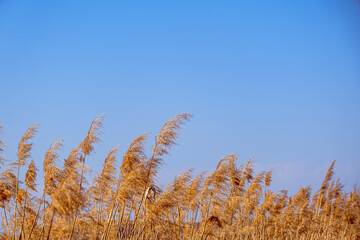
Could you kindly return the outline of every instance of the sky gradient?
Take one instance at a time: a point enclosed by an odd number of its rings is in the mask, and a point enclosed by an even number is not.
[[[166,184],[185,169],[194,168],[196,172],[214,170],[218,161],[230,153],[239,154],[239,165],[253,157],[256,171],[273,169],[272,190],[289,189],[292,194],[301,186],[312,185],[315,190],[319,187],[328,167],[336,159],[335,177],[339,177],[349,191],[355,183],[359,183],[360,157],[360,3],[354,0],[334,1],[325,0],[283,1],[86,1],[21,1],[0,0],[0,120],[4,126],[5,156],[9,161],[15,160],[18,142],[29,126],[36,123],[40,124],[32,154],[35,163],[41,170],[44,153],[56,138],[64,138],[64,149],[61,153],[62,159],[83,139],[92,120],[102,112],[106,116],[101,144],[96,146],[96,154],[88,159],[87,163],[95,172],[99,171],[107,152],[115,145],[119,143],[119,161],[133,139],[144,132],[153,132],[148,142],[148,155],[154,141],[154,137],[166,120],[177,113],[188,112],[195,115],[180,134],[179,146],[174,146],[159,175],[159,183]]]

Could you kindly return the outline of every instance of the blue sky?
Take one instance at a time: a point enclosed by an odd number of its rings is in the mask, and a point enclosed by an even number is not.
[[[102,112],[106,116],[102,143],[96,147],[96,154],[88,159],[88,164],[95,172],[99,170],[103,160],[112,146],[119,144],[119,160],[133,139],[144,132],[152,132],[149,142],[148,154],[154,137],[164,122],[176,113],[189,112],[195,116],[184,128],[178,146],[174,147],[159,175],[159,183],[166,184],[187,168],[194,168],[196,173],[203,170],[212,171],[222,157],[232,153],[239,153],[239,165],[254,156],[256,171],[273,169],[273,190],[289,189],[292,194],[301,186],[311,185],[318,188],[332,160],[336,159],[336,174],[350,191],[359,180],[360,157],[360,3],[354,0],[334,1],[325,0],[283,1],[51,1],[19,1],[1,0],[0,5],[0,119],[3,123],[6,146],[6,158],[12,161],[16,158],[17,145],[28,126],[40,123],[39,133],[34,140],[33,158],[40,170],[44,155],[51,142],[58,138],[65,139],[62,159],[83,139],[92,120]]]

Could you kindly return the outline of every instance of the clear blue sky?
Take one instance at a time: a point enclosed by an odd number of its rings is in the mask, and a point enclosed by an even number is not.
[[[159,175],[159,183],[167,183],[187,168],[195,168],[195,172],[214,169],[221,158],[232,153],[239,153],[239,163],[243,163],[253,156],[257,171],[273,169],[273,190],[289,189],[292,194],[301,186],[311,185],[318,188],[332,160],[337,159],[335,170],[348,191],[359,181],[360,158],[360,2],[355,0],[251,1],[120,1],[24,1],[0,0],[0,120],[4,125],[7,159],[15,160],[18,141],[29,126],[36,123],[40,124],[39,132],[34,141],[33,157],[40,170],[45,152],[54,139],[63,138],[66,142],[61,158],[66,158],[70,150],[83,139],[92,120],[101,113],[106,114],[103,142],[96,147],[97,154],[88,159],[88,164],[95,172],[99,170],[105,156],[113,145],[119,144],[119,160],[133,139],[144,132],[152,132],[148,153],[154,136],[166,120],[176,113],[189,112],[195,116],[184,128],[178,146],[174,147]]]

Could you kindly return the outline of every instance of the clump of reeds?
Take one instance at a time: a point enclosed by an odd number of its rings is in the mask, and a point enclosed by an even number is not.
[[[157,185],[157,173],[170,149],[176,143],[182,126],[191,118],[191,114],[183,113],[174,116],[165,123],[157,135],[150,156],[146,155],[146,142],[149,134],[142,134],[133,141],[124,155],[121,163],[118,163],[117,146],[111,148],[103,163],[103,167],[89,185],[86,179],[88,171],[85,158],[94,152],[96,143],[100,142],[100,136],[103,125],[103,115],[95,118],[83,140],[69,154],[63,163],[63,167],[59,167],[59,153],[62,149],[62,138],[53,142],[45,154],[43,165],[44,183],[37,183],[36,179],[38,171],[33,160],[27,163],[31,159],[32,139],[37,131],[37,125],[31,126],[21,139],[18,148],[17,159],[1,169],[0,177],[1,239],[147,239],[315,239],[360,239],[360,192],[358,188],[348,193],[344,191],[339,179],[334,179],[335,160],[331,163],[319,190],[312,195],[310,186],[300,188],[294,196],[289,196],[287,191],[271,192],[271,171],[255,173],[251,160],[238,165],[238,155],[232,154],[220,160],[214,171],[193,176],[191,169],[185,171],[174,179],[164,190]],[[3,156],[4,144],[2,137],[2,127],[0,123],[0,165],[6,161]],[[22,177],[20,169],[27,164],[27,172]],[[37,185],[42,185],[42,192],[37,194]]]

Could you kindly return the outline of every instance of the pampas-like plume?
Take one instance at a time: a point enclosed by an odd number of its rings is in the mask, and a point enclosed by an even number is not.
[[[63,169],[61,172],[61,178],[60,178],[63,182],[65,178],[72,177],[78,176],[78,169],[80,168],[80,164],[81,160],[83,157],[81,153],[81,145],[79,145],[73,149],[70,153],[67,159],[65,159]]]
[[[253,178],[253,173],[254,171],[252,165],[252,159],[254,158],[249,159],[249,160],[247,164],[247,167],[246,167],[244,175],[244,179],[249,183],[253,180],[254,176]]]
[[[204,180],[204,178],[205,172],[202,172],[194,178],[189,187],[188,192],[186,196],[186,200],[184,200],[188,203],[190,211],[196,211],[199,207],[200,204],[198,196],[201,190],[201,185]]]
[[[269,187],[271,182],[271,178],[272,170],[271,170],[269,171],[268,171],[265,177],[265,186],[268,187]]]
[[[64,215],[68,216],[76,210],[76,205],[82,202],[80,194],[80,190],[79,186],[80,178],[78,170],[81,166],[80,167],[81,150],[80,146],[76,146],[70,153],[67,159],[65,160],[63,169],[60,173],[59,179],[59,183],[55,190],[51,195],[53,205],[59,213],[60,215]]]
[[[179,133],[178,132],[183,124],[187,121],[189,121],[192,116],[191,114],[187,113],[182,113],[176,115],[170,119],[164,124],[156,138],[156,142],[154,148],[153,146],[154,156],[161,156],[167,154],[168,154],[168,150],[172,146],[176,144],[176,142],[175,142],[178,137]]]
[[[139,163],[143,162],[146,158],[146,156],[144,152],[144,147],[146,139],[149,133],[145,133],[136,138],[131,144],[123,158],[123,161],[121,166],[120,169],[122,176],[122,178],[125,178],[127,174],[129,174]]]
[[[26,132],[23,136],[18,146],[18,150],[17,154],[18,158],[15,162],[14,165],[16,165],[20,167],[24,166],[26,163],[26,158],[27,160],[30,156],[30,152],[32,148],[33,143],[29,143],[28,141],[35,136],[36,133],[38,129],[38,124],[36,124],[29,127]]]
[[[144,160],[147,158],[144,152],[145,143],[148,133],[145,133],[136,138],[130,145],[126,153],[123,158],[122,164],[120,168],[120,175],[118,180],[117,187],[115,193],[115,197],[112,204],[114,204],[116,198],[121,202],[131,199],[135,193],[139,193],[141,191],[140,189],[145,183],[145,177],[146,177]]]
[[[247,210],[247,214],[250,216],[253,212],[258,204],[262,195],[262,189],[261,184],[264,179],[265,172],[261,172],[257,174],[252,182],[248,188],[246,189],[245,194],[243,201],[244,206],[245,204],[245,209]]]
[[[321,186],[320,193],[321,194],[323,194],[328,190],[329,184],[334,174],[334,170],[335,160],[331,163],[330,167],[329,167],[323,182]]]
[[[331,164],[322,183],[319,193],[319,195],[316,204],[319,208],[322,208],[326,200],[326,196],[325,196],[327,191],[329,187],[330,182],[334,174],[334,171],[335,159]]]
[[[155,140],[155,145],[152,147],[153,153],[152,157],[148,161],[149,163],[147,169],[146,183],[145,185],[144,192],[148,188],[154,176],[156,176],[157,171],[157,167],[162,163],[162,159],[160,157],[164,155],[169,154],[168,151],[172,146],[176,144],[176,139],[177,139],[182,125],[187,121],[189,121],[192,115],[188,113],[183,113],[173,116],[172,118],[165,122]]]
[[[43,166],[44,176],[44,190],[46,194],[51,195],[55,190],[57,186],[60,176],[60,170],[56,165],[56,160],[58,159],[59,155],[57,151],[62,149],[63,145],[62,142],[64,141],[61,139],[57,139],[59,140],[54,141],[49,148],[50,149],[46,152]]]
[[[25,179],[25,183],[27,188],[32,190],[33,191],[37,192],[36,187],[36,177],[37,175],[36,170],[37,170],[35,166],[33,159],[29,165],[27,173],[26,171]]]
[[[157,217],[161,217],[168,213],[169,209],[170,209],[176,206],[178,207],[178,215],[181,213],[179,208],[183,207],[186,203],[184,201],[188,187],[187,185],[191,179],[191,175],[192,169],[189,169],[184,171],[181,175],[177,176],[174,181],[170,183],[167,187],[165,192],[161,196],[163,197],[158,198],[152,205],[150,209],[151,214]]]
[[[103,169],[100,176],[100,185],[103,192],[103,194],[108,193],[116,178],[116,173],[117,175],[116,168],[116,155],[118,150],[118,146],[114,146],[110,151],[105,159],[103,166]]]
[[[94,194],[95,199],[98,201],[109,195],[112,191],[111,190],[111,186],[113,186],[116,179],[116,156],[118,148],[118,146],[114,146],[110,151],[104,161],[103,168],[101,173],[96,175],[91,190]]]
[[[88,131],[87,135],[81,144],[82,149],[85,156],[89,155],[90,153],[94,151],[94,146],[92,145],[101,141],[98,136],[99,135],[102,133],[103,124],[104,116],[105,115],[101,114],[94,119]]]

